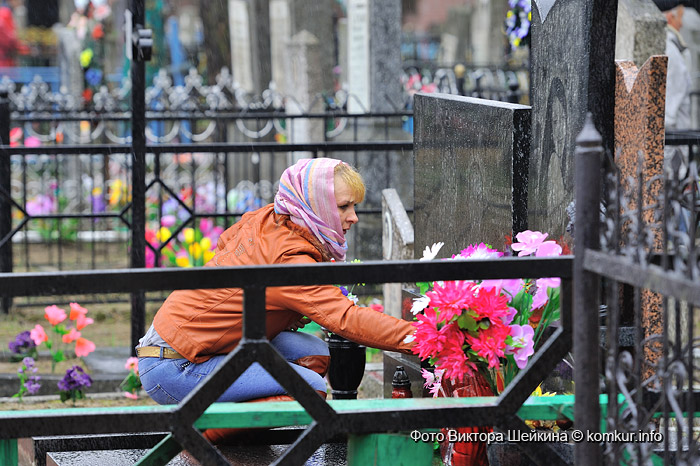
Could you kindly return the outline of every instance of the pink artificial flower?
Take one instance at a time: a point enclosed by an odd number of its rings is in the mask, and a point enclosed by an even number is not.
[[[213,222],[211,219],[205,218],[201,218],[200,220],[199,229],[203,236],[208,236],[209,231],[213,228]]]
[[[455,317],[460,316],[463,310],[469,308],[476,286],[473,282],[463,281],[447,281],[441,285],[436,282],[433,291],[426,293],[430,300],[430,307],[437,307],[439,311],[439,321],[447,323]]]
[[[428,389],[430,394],[434,397],[437,397],[441,386],[441,382],[444,370],[437,369],[433,372],[427,370],[423,368],[421,370],[421,374],[425,380],[424,387]]]
[[[531,310],[535,310],[545,306],[548,301],[547,287],[539,287],[535,293],[533,297],[532,305]]]
[[[536,284],[538,288],[559,288],[561,281],[561,279],[557,277],[549,277],[547,278],[541,278],[536,280]]]
[[[37,346],[41,345],[42,342],[48,341],[48,337],[45,331],[42,326],[37,324],[30,332],[30,337]]]
[[[85,316],[88,311],[87,309],[81,306],[77,303],[71,303],[69,304],[70,308],[70,312],[69,319],[72,320],[76,320],[80,315]]]
[[[515,251],[519,251],[518,256],[524,256],[536,252],[538,248],[549,234],[536,231],[527,230],[516,235],[517,243],[512,243],[511,248]]]
[[[554,241],[543,241],[539,246],[535,254],[535,257],[544,257],[561,256],[562,252],[562,247]]]
[[[489,245],[482,242],[477,245],[470,245],[466,248],[461,251],[459,255],[453,256],[453,259],[470,259],[474,260],[483,259],[488,259],[502,257],[504,253],[490,247]]]
[[[507,345],[505,353],[508,354],[513,354],[514,358],[519,369],[523,369],[527,364],[529,358],[534,352],[534,329],[529,325],[511,325],[510,328],[513,345]]]
[[[504,290],[513,298],[524,288],[525,282],[523,279],[517,278],[519,279],[502,279],[502,289]]]
[[[81,337],[81,333],[76,330],[75,328],[71,328],[69,333],[62,336],[62,341],[67,344],[71,343]]]
[[[139,398],[137,394],[135,393],[125,391],[123,394],[124,396],[131,399],[136,400]]]
[[[75,351],[76,357],[83,357],[88,355],[95,350],[96,346],[93,342],[82,337],[81,337],[76,340]]]
[[[500,364],[499,358],[506,356],[504,352],[506,345],[505,340],[510,334],[510,327],[503,325],[492,325],[490,328],[479,331],[478,336],[467,335],[466,338],[473,351],[479,356],[487,361],[489,368],[498,368]]]
[[[50,324],[54,326],[57,325],[65,320],[67,316],[65,310],[56,306],[57,305],[53,305],[45,307],[45,313],[44,317],[48,320]]]
[[[125,367],[125,369],[129,370],[133,370],[134,372],[138,374],[138,358],[134,357],[129,357],[126,362]]]
[[[508,303],[508,297],[500,293],[500,291],[494,288],[489,289],[480,289],[474,296],[471,305],[470,310],[476,313],[476,321],[486,318],[488,318],[492,324],[497,324],[501,323],[503,318],[511,313]]]
[[[369,305],[370,308],[378,312],[382,313],[384,312],[384,308],[382,304],[374,303]]]
[[[488,289],[495,288],[497,292],[506,291],[511,298],[513,298],[522,290],[525,283],[523,279],[495,279],[491,280],[484,280],[480,283],[479,287],[482,289]]]
[[[175,216],[173,215],[165,215],[161,217],[161,226],[168,228],[170,228],[175,224],[177,220]]]
[[[89,325],[95,322],[92,318],[88,318],[84,315],[78,315],[76,322],[76,326],[78,330],[81,330],[88,325]]]

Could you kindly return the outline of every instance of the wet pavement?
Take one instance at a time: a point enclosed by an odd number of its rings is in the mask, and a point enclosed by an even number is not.
[[[47,454],[47,466],[93,466],[98,465],[121,466],[131,466],[146,454],[149,450],[113,450],[107,451],[53,452]],[[255,446],[229,447],[221,447],[220,450],[231,464],[243,466],[254,466],[269,465],[282,455],[290,447],[286,445],[257,445]],[[325,444],[314,453],[304,465],[311,466],[327,465],[332,466],[343,466],[347,464],[346,460],[347,448],[345,444]],[[201,466],[198,461],[183,452],[170,461],[166,466]]]

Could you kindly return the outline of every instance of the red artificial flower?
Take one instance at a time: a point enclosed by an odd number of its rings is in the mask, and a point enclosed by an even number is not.
[[[432,292],[425,293],[430,299],[429,307],[437,307],[439,311],[439,321],[447,323],[455,317],[460,316],[463,310],[469,308],[476,286],[473,282],[463,281],[448,281],[443,284],[436,283]]]
[[[502,317],[509,315],[510,311],[508,304],[508,297],[502,294],[499,288],[494,287],[486,289],[482,287],[475,295],[472,301],[470,309],[477,314],[476,321],[487,318],[494,324],[502,323]]]
[[[472,362],[468,360],[460,345],[454,345],[450,344],[438,357],[436,366],[444,370],[444,377],[450,378],[454,381],[463,379],[464,375],[471,376],[477,371],[476,365]]]
[[[415,336],[415,340],[416,344],[412,347],[412,352],[418,355],[422,360],[433,356],[441,351],[445,341],[445,335],[438,330],[437,312],[431,308],[426,310],[423,314],[416,315],[418,322],[414,322],[413,325],[416,329]]]
[[[504,351],[506,347],[505,339],[509,336],[511,331],[510,327],[503,325],[493,325],[486,329],[480,330],[477,336],[467,334],[466,339],[472,350],[476,352],[478,356],[483,358],[488,361],[488,368],[498,368],[500,364],[499,358],[505,357]]]
[[[102,25],[102,24],[97,23],[99,24],[96,24],[92,31],[92,38],[96,40],[98,40],[104,37],[104,29]]]

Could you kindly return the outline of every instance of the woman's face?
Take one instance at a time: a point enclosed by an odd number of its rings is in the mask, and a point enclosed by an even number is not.
[[[358,218],[355,212],[355,205],[356,203],[352,191],[345,181],[344,181],[338,176],[334,176],[334,193],[344,235],[346,234],[352,225],[358,222]]]

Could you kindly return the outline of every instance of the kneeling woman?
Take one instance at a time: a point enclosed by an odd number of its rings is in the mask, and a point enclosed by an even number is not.
[[[304,264],[345,259],[346,244],[345,235],[358,220],[354,206],[364,199],[365,187],[360,175],[350,166],[339,160],[322,158],[301,160],[283,172],[274,203],[246,214],[220,236],[214,256],[206,266],[241,266],[257,264]],[[174,404],[179,402],[222,362],[228,353],[236,347],[242,336],[243,291],[239,288],[175,290],[159,309],[150,328],[137,347],[141,383],[151,398],[159,404]],[[325,375],[330,360],[326,343],[312,335],[294,331],[310,319],[330,331],[355,342],[375,348],[410,353],[410,345],[403,340],[414,330],[410,323],[354,304],[335,285],[270,287],[266,293],[267,336],[271,343],[299,374],[322,396],[326,395]],[[278,396],[286,394],[285,389],[255,362],[231,385],[217,401],[245,401]]]

